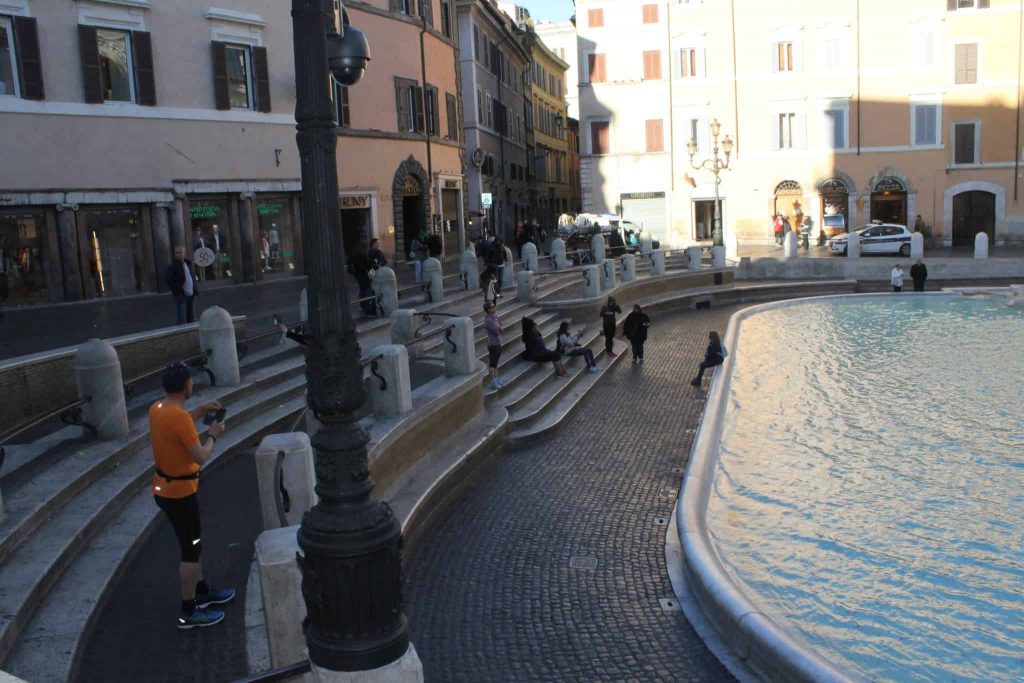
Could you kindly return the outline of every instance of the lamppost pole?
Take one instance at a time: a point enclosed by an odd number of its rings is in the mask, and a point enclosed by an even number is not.
[[[724,246],[722,227],[720,189],[720,174],[722,170],[730,170],[730,156],[733,149],[733,142],[729,136],[725,135],[721,144],[721,149],[724,153],[724,160],[719,154],[720,149],[718,140],[721,127],[717,119],[713,119],[710,126],[713,142],[712,156],[698,164],[693,161],[698,149],[697,140],[692,137],[687,145],[691,166],[695,170],[708,170],[714,174],[715,182],[715,212],[713,230],[713,246]]]
[[[371,497],[374,484],[369,474],[367,452],[368,434],[357,421],[357,411],[365,402],[359,346],[349,307],[338,199],[335,128],[328,61],[341,82],[352,85],[361,75],[369,54],[364,37],[354,29],[342,49],[332,0],[292,0],[295,60],[297,141],[302,177],[301,217],[308,286],[308,332],[306,353],[307,403],[322,426],[312,437],[318,504],[305,514],[298,532],[303,597],[307,611],[304,629],[310,660],[322,670],[351,671],[375,669],[401,658],[408,648],[407,621],[401,610],[400,573],[400,526],[388,505]],[[358,54],[356,68],[343,52],[353,45]]]

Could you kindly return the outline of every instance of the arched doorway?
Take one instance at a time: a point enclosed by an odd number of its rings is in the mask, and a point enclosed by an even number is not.
[[[884,176],[877,181],[872,189],[870,215],[872,220],[902,225],[907,225],[907,188],[899,178],[892,176]]]
[[[848,210],[850,189],[845,181],[839,178],[830,178],[819,185],[818,190],[820,198],[821,212],[819,218],[820,234],[827,238],[849,231],[849,221]]]
[[[989,236],[990,244],[994,243],[995,231],[996,195],[990,192],[982,191],[967,191],[953,196],[952,233],[952,246],[973,246],[977,233],[984,232]]]
[[[774,190],[773,211],[773,216],[780,213],[789,220],[791,229],[798,232],[803,224],[804,215],[802,203],[803,193],[802,187],[798,182],[791,180],[785,180],[778,184]]]
[[[392,191],[393,207],[393,215],[396,237],[396,258],[409,258],[409,250],[412,240],[426,232],[428,226],[429,196],[429,185],[426,169],[411,155],[399,167],[395,174]]]

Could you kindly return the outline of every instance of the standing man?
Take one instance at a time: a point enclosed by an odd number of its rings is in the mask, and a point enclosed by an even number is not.
[[[910,275],[914,284],[914,292],[924,292],[925,282],[927,278],[927,268],[923,262],[923,258],[918,258],[915,263],[910,269]]]
[[[898,293],[902,291],[903,281],[903,272],[901,264],[896,264],[891,272],[891,285],[894,293]]]
[[[162,381],[166,396],[152,405],[148,412],[151,444],[155,465],[152,489],[157,506],[167,515],[179,543],[181,558],[179,574],[182,607],[176,623],[179,629],[211,626],[223,620],[225,613],[209,606],[230,602],[235,596],[235,589],[213,589],[205,582],[201,560],[201,532],[198,493],[198,479],[201,466],[209,460],[217,439],[225,430],[224,422],[214,422],[209,426],[207,442],[201,443],[194,421],[212,411],[220,410],[220,403],[216,401],[205,403],[189,411],[183,405],[191,397],[193,386],[190,368],[182,362],[170,364],[163,372]]]
[[[167,268],[165,275],[165,281],[175,301],[177,314],[177,325],[195,322],[194,307],[195,298],[198,293],[193,263],[186,258],[185,246],[176,246],[174,252],[174,260]]]

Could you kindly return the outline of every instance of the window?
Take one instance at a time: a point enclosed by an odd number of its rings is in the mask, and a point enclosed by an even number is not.
[[[19,91],[17,75],[17,61],[15,51],[15,44],[13,32],[13,23],[8,17],[0,16],[0,95],[18,95]]]
[[[658,4],[646,4],[642,6],[642,20],[644,24],[657,24],[659,20]]]
[[[937,38],[935,30],[925,29],[915,33],[914,38],[914,49],[913,60],[916,66],[923,67],[930,67],[935,65],[936,61],[936,50]]]
[[[604,18],[603,9],[590,9],[588,12],[588,27],[593,28],[599,28],[604,26]]]
[[[776,43],[775,66],[775,70],[778,72],[795,71],[794,50],[794,43],[790,41],[786,42],[780,42]]]
[[[955,84],[973,84],[977,83],[978,61],[978,45],[973,44],[959,44],[955,45]]]
[[[133,102],[144,105],[156,105],[152,48],[150,34],[146,32],[117,30],[79,25],[79,44],[85,94],[85,102],[90,103],[101,103],[107,101]]]
[[[460,137],[457,102],[456,97],[450,93],[446,93],[446,109],[447,125],[448,129],[447,138],[452,141],[459,141]]]
[[[397,10],[403,14],[410,16],[415,16],[416,12],[416,0],[392,0],[393,10]],[[423,1],[430,1],[428,0],[420,0]]]
[[[594,121],[590,123],[591,133],[591,153],[594,155],[610,154],[610,123],[607,121]]]
[[[479,28],[475,24],[473,27],[473,39],[474,57],[478,62],[481,61],[480,36]]]
[[[664,152],[663,120],[658,120],[648,120],[645,122],[646,132],[646,152],[651,153]]]
[[[977,135],[979,127],[977,123],[972,122],[968,123],[954,123],[954,164],[974,164],[979,163],[977,152]]]
[[[339,127],[350,128],[350,112],[348,87],[342,85],[336,80],[332,76],[333,94],[335,106],[335,122]]]
[[[488,94],[485,98],[486,109],[485,114],[485,121],[487,126],[493,128],[494,123],[493,112],[493,100]]]
[[[248,109],[252,108],[250,76],[251,72],[249,49],[247,47],[233,46],[226,46],[229,101],[231,108],[237,108]]]
[[[913,146],[939,145],[938,134],[939,104],[912,104],[912,116]]]
[[[425,120],[423,89],[413,80],[395,77],[394,81],[395,85],[397,117],[398,132],[424,133],[426,127]]]
[[[50,253],[47,247],[47,218],[44,212],[24,208],[11,209],[0,209],[0,276],[4,279],[6,287],[4,301],[5,305],[45,303],[50,300],[48,288],[54,270],[58,274],[54,285],[60,286],[60,264],[58,255]]]
[[[588,74],[590,83],[602,83],[606,82],[606,55],[597,53],[592,53],[588,55]]]
[[[441,24],[442,33],[446,38],[451,39],[453,35],[452,20],[451,3],[445,0],[442,0],[441,5]]]
[[[823,64],[827,70],[834,70],[843,67],[842,52],[842,41],[838,38],[829,38],[823,41]]]
[[[823,129],[824,137],[823,143],[826,148],[836,150],[845,149],[847,145],[846,109],[830,109],[824,111]]]
[[[97,29],[96,34],[99,55],[101,90],[104,101],[119,101],[132,102],[134,98],[132,72],[132,66],[130,54],[130,32],[105,29]]]
[[[990,5],[990,0],[947,0],[947,9],[950,11],[954,11],[958,9],[971,9],[975,8],[980,9],[988,8]]]
[[[440,128],[438,91],[435,86],[427,85],[422,92],[425,97],[425,104],[426,110],[425,115],[426,133],[431,136],[438,136],[440,132]]]
[[[644,80],[661,80],[661,52],[657,50],[651,51],[643,51],[643,65],[643,76]]]
[[[216,41],[212,43],[216,108],[221,110],[238,109],[251,109],[263,112],[270,112],[269,68],[266,48],[231,44]]]
[[[476,120],[478,125],[482,124],[484,117],[484,105],[483,94],[482,90],[478,89],[477,92],[477,99]]]
[[[681,48],[679,51],[678,76],[684,78],[689,78],[698,76],[698,50],[695,48]]]
[[[784,112],[777,114],[778,127],[776,140],[778,149],[792,149],[794,146],[794,138],[796,114],[791,112]]]

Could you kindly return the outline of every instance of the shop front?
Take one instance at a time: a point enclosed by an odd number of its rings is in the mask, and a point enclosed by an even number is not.
[[[296,234],[292,198],[288,195],[257,195],[255,199],[256,228],[258,232],[255,236],[258,254],[258,267],[264,278],[297,274],[300,236]]]
[[[368,245],[370,239],[374,238],[373,224],[372,195],[367,193],[342,193],[339,198],[341,222],[344,250],[347,258],[351,258],[355,251],[358,244],[362,241]]]
[[[0,306],[17,306],[60,301],[63,297],[55,230],[52,217],[42,210],[26,208],[0,210]]]
[[[226,195],[212,197],[188,197],[188,213],[191,227],[192,259],[196,265],[196,274],[199,280],[204,282],[229,281],[235,278],[235,270],[241,267],[239,259],[240,253],[237,236],[237,209]]]
[[[463,226],[462,180],[458,178],[438,177],[438,184],[440,191],[440,228],[445,258],[457,258],[466,244]]]
[[[872,189],[871,197],[870,216],[872,220],[901,225],[907,225],[907,217],[908,213],[907,206],[908,195],[906,186],[900,179],[893,176],[886,176],[879,179]]]
[[[155,267],[147,212],[136,206],[87,207],[78,213],[82,233],[79,239],[79,245],[87,265],[83,270],[88,297],[104,297],[129,295],[155,290]]]
[[[837,178],[830,178],[819,185],[818,190],[820,199],[821,211],[818,222],[822,230],[818,233],[826,239],[848,231],[850,218],[848,213],[850,189],[844,180]]]

